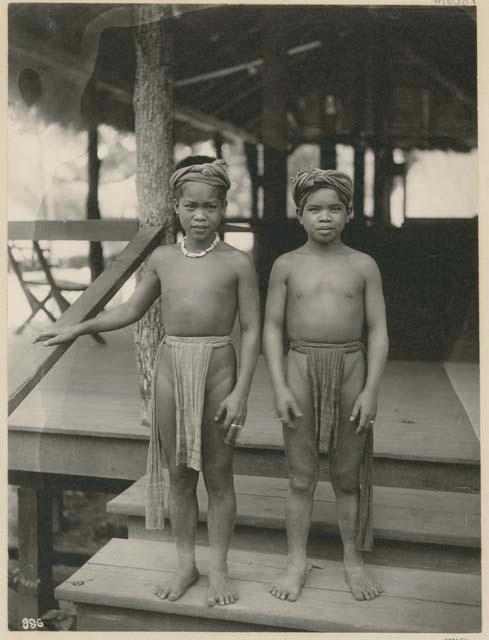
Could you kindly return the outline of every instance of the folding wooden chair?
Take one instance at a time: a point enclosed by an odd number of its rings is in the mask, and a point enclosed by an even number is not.
[[[8,242],[7,246],[8,254],[10,263],[31,309],[31,314],[15,331],[16,334],[20,334],[36,315],[39,311],[43,311],[54,323],[56,319],[46,306],[47,301],[53,298],[63,314],[70,305],[67,299],[63,296],[62,292],[69,291],[84,291],[88,285],[54,278],[50,266],[38,241],[33,241],[33,247],[40,266],[45,276],[45,280],[35,279],[25,279],[20,263],[16,259],[14,253],[14,243]],[[47,295],[41,299],[35,296],[31,289],[40,286],[50,286]],[[101,344],[105,344],[104,338],[99,334],[91,334],[94,340]]]

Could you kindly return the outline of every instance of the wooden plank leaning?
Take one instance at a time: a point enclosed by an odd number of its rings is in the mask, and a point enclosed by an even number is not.
[[[162,226],[156,227],[146,227],[139,231],[124,250],[116,257],[102,274],[97,278],[65,313],[55,322],[56,326],[66,326],[80,322],[96,315],[107,303],[121,287],[149,254],[155,248],[160,244],[164,230]],[[55,364],[72,344],[66,344],[47,347],[36,343],[29,353],[29,357],[19,362],[9,372],[8,385],[9,389],[8,416],[12,413]]]
[[[30,240],[34,241],[51,240],[70,240],[105,241],[130,241],[138,231],[138,219],[114,219],[112,220],[42,220],[8,221],[8,236],[10,240]]]

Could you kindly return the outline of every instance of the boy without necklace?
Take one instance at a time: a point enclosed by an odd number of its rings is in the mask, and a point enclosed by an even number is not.
[[[146,528],[164,527],[162,452],[166,458],[169,472],[169,511],[178,557],[178,567],[170,582],[153,590],[160,599],[177,600],[199,577],[195,560],[195,539],[198,516],[196,487],[201,468],[209,499],[207,518],[210,548],[209,583],[207,602],[209,606],[231,604],[238,599],[236,588],[228,573],[227,555],[236,515],[232,465],[234,445],[245,420],[248,394],[259,348],[259,305],[256,278],[250,257],[219,240],[217,233],[226,210],[226,192],[231,187],[224,162],[198,155],[181,162],[170,181],[175,195],[175,211],[186,234],[182,244],[158,247],[150,257],[144,276],[127,302],[92,319],[71,327],[43,332],[37,339],[51,345],[68,342],[83,334],[119,329],[140,319],[159,295],[166,334],[155,358],[153,381],[153,420],[148,457],[148,491],[146,509]],[[240,316],[241,338],[239,369],[237,373],[236,356],[229,337],[237,314]]]
[[[356,600],[369,600],[378,596],[382,590],[364,567],[361,551],[372,548],[371,534],[373,425],[377,410],[377,398],[388,349],[384,299],[379,271],[372,258],[343,244],[340,234],[352,216],[352,183],[342,172],[315,169],[298,173],[293,192],[298,217],[308,236],[305,246],[277,258],[272,270],[267,301],[264,335],[264,349],[272,380],[277,416],[283,424],[283,433],[289,468],[289,488],[286,511],[288,546],[288,563],[284,572],[269,590],[277,598],[293,601],[299,597],[306,575],[306,547],[318,474],[318,450],[329,453],[331,479],[336,498],[337,514],[344,553],[345,577]],[[282,331],[285,326],[290,345],[284,374]],[[367,358],[360,340],[365,325],[368,337]]]

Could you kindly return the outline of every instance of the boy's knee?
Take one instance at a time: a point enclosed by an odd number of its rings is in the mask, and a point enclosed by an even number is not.
[[[211,468],[204,468],[203,472],[206,488],[209,495],[218,498],[227,494],[233,486],[233,476],[232,467],[228,465],[224,466],[215,466]]]
[[[182,495],[189,494],[195,492],[198,479],[198,475],[194,471],[190,470],[184,465],[180,465],[170,472],[170,489],[175,493]]]
[[[344,493],[353,493],[359,490],[359,483],[358,470],[354,469],[338,469],[332,468],[330,471],[331,482],[335,491],[340,491]]]
[[[290,488],[297,492],[302,493],[313,493],[317,483],[317,480],[315,476],[310,474],[297,472],[290,472],[289,484]]]

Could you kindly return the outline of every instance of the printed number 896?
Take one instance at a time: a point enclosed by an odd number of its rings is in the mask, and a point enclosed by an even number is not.
[[[40,618],[34,619],[36,618],[23,618],[22,621],[22,626],[24,630],[28,630],[29,629],[33,630],[43,628],[44,626],[43,620]]]

